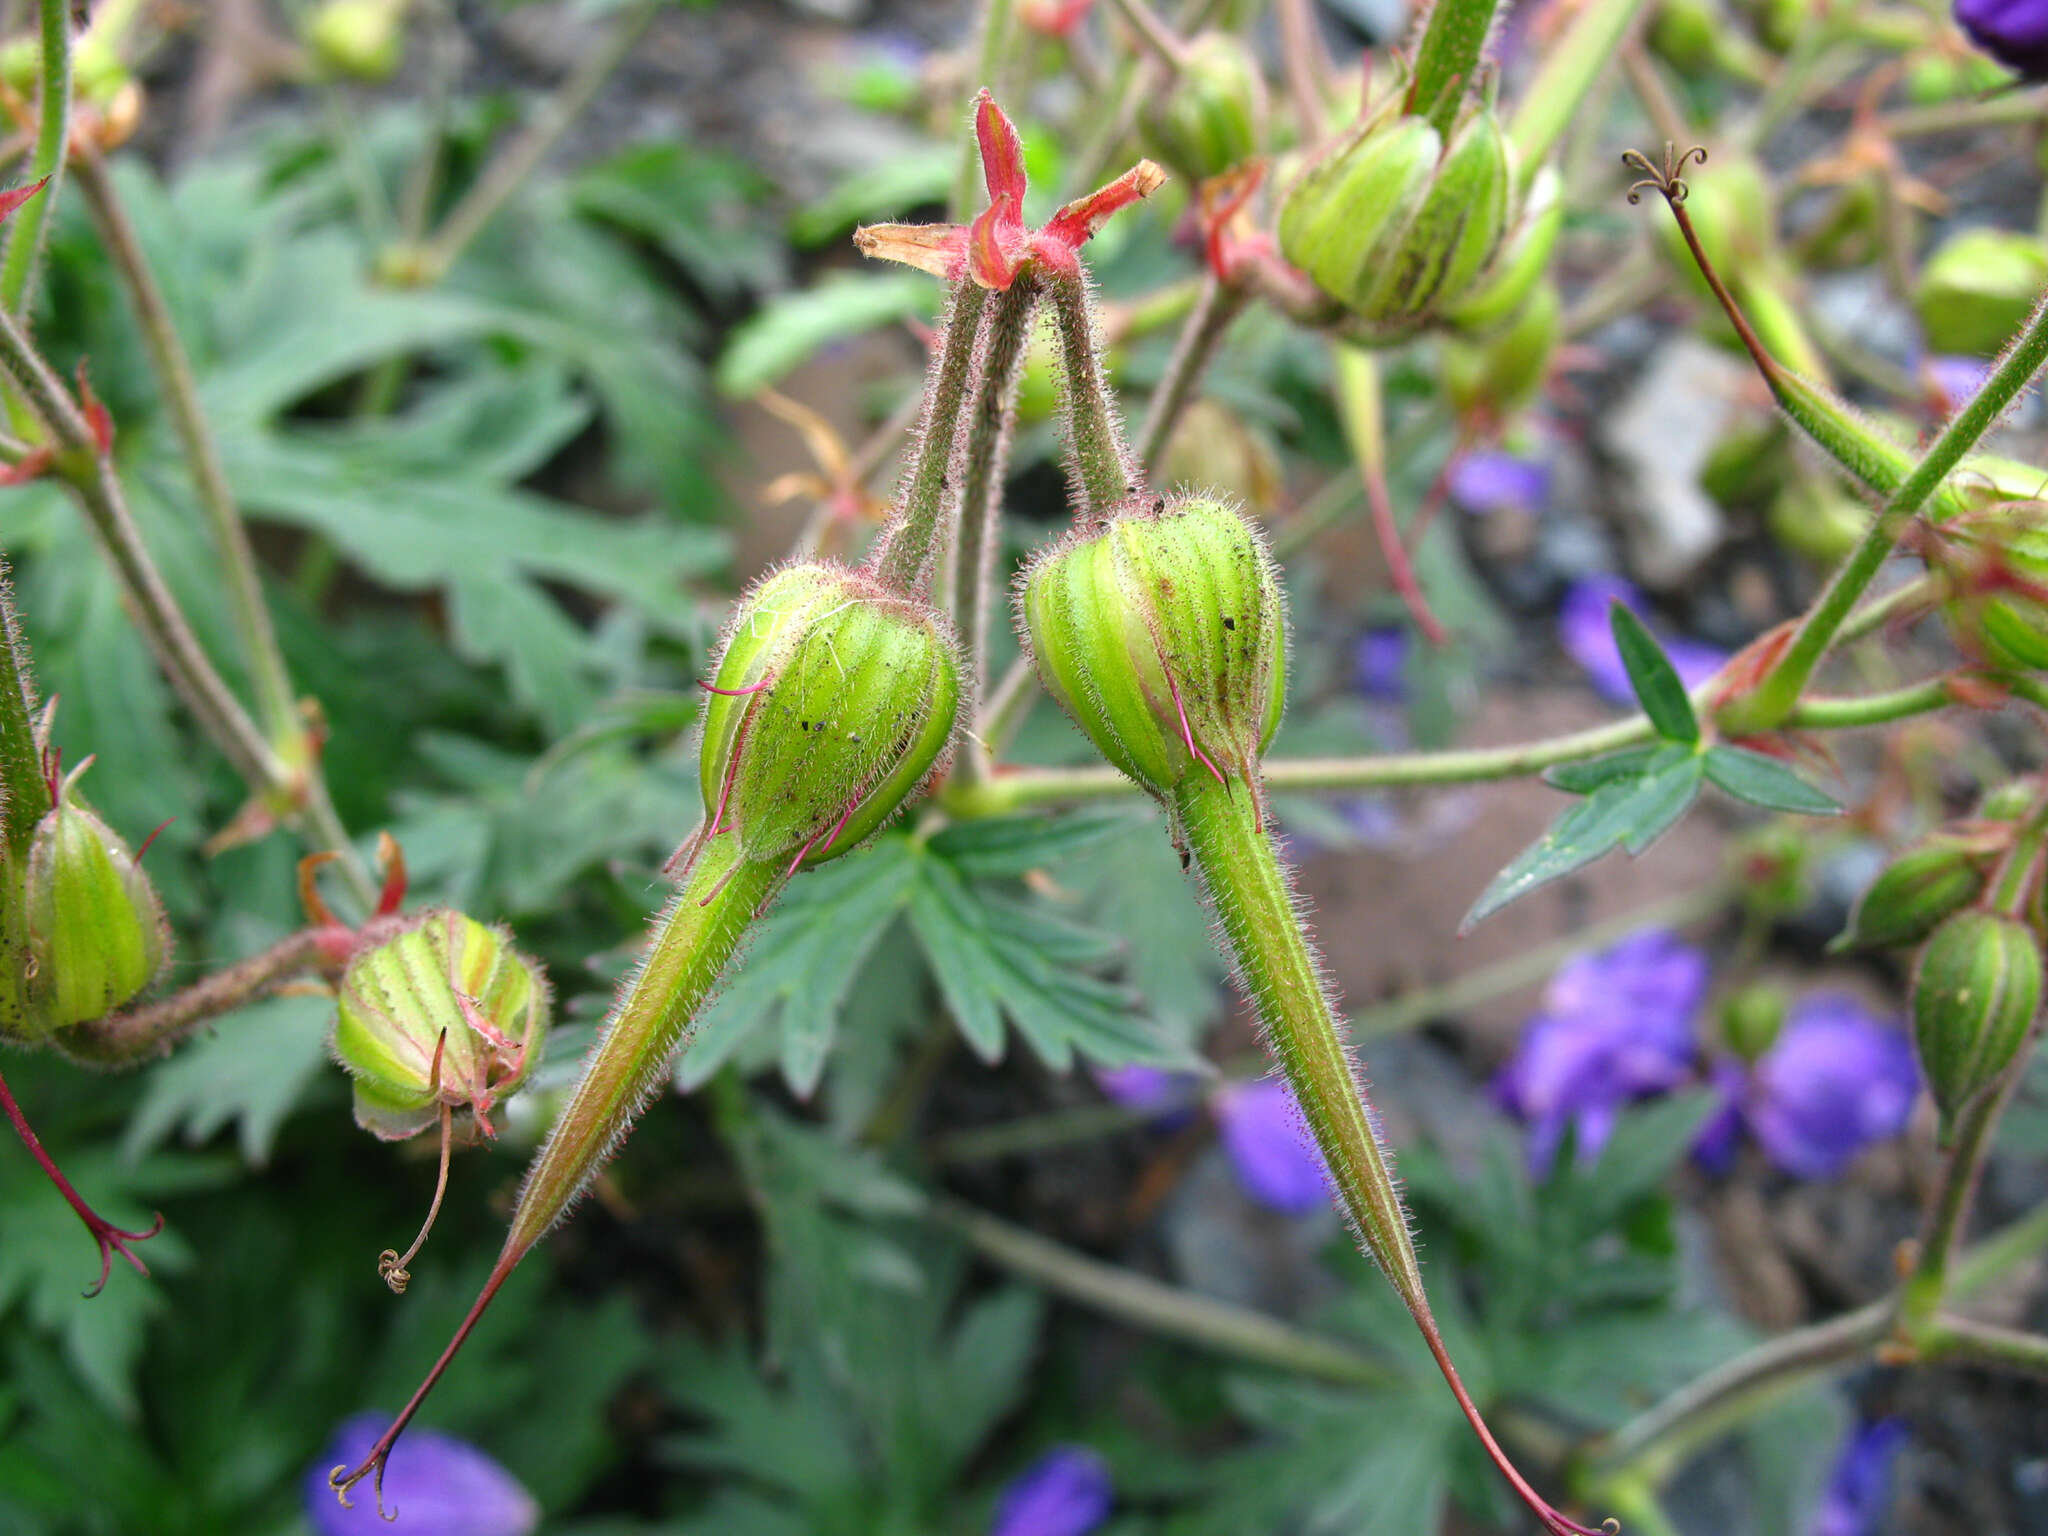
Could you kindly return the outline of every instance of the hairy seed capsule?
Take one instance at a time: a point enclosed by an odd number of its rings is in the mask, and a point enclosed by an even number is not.
[[[1914,303],[1932,352],[1995,356],[2023,325],[2048,284],[2048,247],[2034,237],[2014,231],[1983,227],[1961,230],[1944,241],[1923,263],[1914,292]]]
[[[2004,1073],[2024,1043],[2040,1003],[2044,964],[2038,940],[2025,922],[2001,913],[1973,910],[1956,914],[1936,930],[1921,953],[1911,987],[1916,1051],[1945,1126]]]
[[[1981,897],[1987,880],[1987,860],[1982,846],[1958,837],[1937,836],[1899,855],[1874,879],[1857,904],[1846,930],[1831,947],[1837,949],[1902,947],[1920,942],[1945,920]]]
[[[736,835],[743,859],[815,864],[853,849],[893,814],[909,793],[938,770],[953,735],[961,689],[958,658],[941,618],[924,604],[888,591],[863,573],[825,563],[787,567],[763,580],[736,610],[705,711],[700,781],[708,816],[697,846],[713,835]]]
[[[1285,681],[1285,607],[1274,563],[1258,532],[1236,509],[1209,496],[1195,496],[1116,516],[1098,527],[1080,529],[1036,558],[1020,580],[1020,608],[1035,663],[1047,689],[1110,761],[1153,795],[1166,799],[1188,773],[1245,777],[1263,751],[1281,720]]]
[[[449,909],[428,909],[369,936],[348,963],[339,989],[332,1052],[354,1081],[355,1119],[362,1128],[385,1140],[406,1139],[435,1125],[443,1105],[470,1112],[487,1135],[490,1109],[517,1090],[539,1061],[549,1017],[549,988],[539,966],[512,947],[509,934]]]
[[[1265,86],[1257,63],[1236,36],[1212,30],[1192,39],[1173,83],[1144,113],[1144,133],[1151,153],[1197,184],[1251,158],[1259,149],[1266,109]]]
[[[1975,641],[1988,663],[2020,672],[2048,669],[2048,505],[2036,500],[1990,504],[1980,513],[1969,513],[1954,522],[1956,554],[1950,565],[1957,594],[1947,605],[1947,617],[1958,633]]]
[[[1525,310],[1549,269],[1565,213],[1561,178],[1553,166],[1545,165],[1536,172],[1498,249],[1462,296],[1454,297],[1444,310],[1445,321],[1462,333],[1481,336],[1515,321]]]
[[[159,899],[125,843],[78,799],[69,782],[59,787],[55,806],[35,828],[28,855],[24,896],[25,942],[24,996],[30,1033],[44,1033],[102,1017],[139,995],[161,972],[171,953],[171,936]]]
[[[1513,179],[1507,142],[1492,111],[1476,106],[1453,128],[1447,142],[1427,120],[1382,108],[1371,112],[1309,167],[1284,198],[1278,222],[1282,254],[1387,342],[1403,339],[1469,296],[1509,225]]]

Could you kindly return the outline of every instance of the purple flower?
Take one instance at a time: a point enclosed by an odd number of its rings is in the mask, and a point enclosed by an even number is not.
[[[1600,952],[1575,957],[1556,972],[1545,992],[1542,1010],[1527,1023],[1517,1053],[1495,1079],[1494,1094],[1504,1108],[1530,1125],[1528,1152],[1532,1172],[1539,1177],[1551,1168],[1567,1128],[1575,1128],[1578,1157],[1589,1161],[1604,1144],[1623,1105],[1673,1089],[1691,1075],[1696,1052],[1692,1020],[1705,993],[1709,970],[1704,952],[1664,930],[1647,930]]]
[[[1980,48],[2018,73],[2031,79],[2048,78],[2048,5],[2039,0],[1956,0],[1954,11],[1955,20]]]
[[[990,1536],[1085,1536],[1107,1520],[1115,1494],[1109,1470],[1102,1458],[1090,1448],[1063,1444],[1048,1451],[1007,1485],[998,1501],[990,1528]]]
[[[1611,631],[1611,605],[1617,600],[1641,615],[1642,597],[1630,583],[1614,575],[1597,575],[1576,583],[1566,594],[1559,616],[1559,638],[1564,651],[1584,669],[1597,692],[1614,703],[1633,703],[1634,693]],[[1726,652],[1685,638],[1660,635],[1665,650],[1688,689],[1715,675],[1727,661]]]
[[[1535,514],[1548,505],[1551,483],[1551,465],[1540,459],[1518,456],[1501,450],[1476,450],[1460,455],[1447,470],[1446,486],[1453,500],[1468,513],[1484,515],[1507,511]]]
[[[1744,1102],[1744,1119],[1771,1161],[1797,1178],[1824,1179],[1838,1176],[1866,1147],[1899,1134],[1905,1128],[1920,1086],[1911,1045],[1902,1031],[1889,1026],[1846,994],[1818,994],[1801,1000],[1792,1011],[1778,1040],[1756,1063]]]
[[[1742,1137],[1742,1098],[1748,1074],[1743,1063],[1728,1056],[1715,1062],[1709,1074],[1709,1085],[1718,1097],[1718,1105],[1696,1134],[1691,1150],[1692,1158],[1710,1174],[1725,1175],[1733,1168]]]
[[[318,1536],[366,1536],[391,1530],[398,1536],[526,1536],[538,1526],[540,1510],[526,1490],[498,1463],[467,1443],[431,1430],[413,1429],[400,1439],[390,1455],[382,1487],[382,1503],[391,1520],[380,1519],[376,1498],[367,1482],[354,1491],[351,1507],[342,1507],[329,1483],[331,1468],[359,1464],[388,1425],[389,1415],[369,1412],[346,1420],[323,1455],[307,1472],[304,1486],[308,1518]]]
[[[1356,643],[1353,653],[1353,686],[1366,699],[1384,702],[1398,702],[1406,696],[1405,669],[1409,639],[1405,630],[1397,626],[1379,626],[1367,630]]]
[[[1271,1078],[1253,1082],[1227,1085],[1212,1096],[1211,1107],[1217,1121],[1222,1145],[1239,1183],[1249,1197],[1269,1209],[1289,1214],[1305,1213],[1329,1203],[1330,1195],[1324,1161],[1308,1134],[1290,1089],[1283,1080]]]
[[[1952,414],[1973,398],[1988,380],[1994,365],[1987,360],[1966,356],[1936,355],[1927,358],[1924,364],[1926,375],[1936,391],[1940,394],[1945,410]]]
[[[1896,1419],[1883,1419],[1860,1427],[1850,1434],[1839,1452],[1826,1489],[1809,1530],[1809,1536],[1876,1536],[1891,1499],[1894,1464],[1909,1435],[1907,1425]]]

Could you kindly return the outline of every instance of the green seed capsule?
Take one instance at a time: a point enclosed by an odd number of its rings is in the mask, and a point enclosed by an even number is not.
[[[1833,475],[1807,476],[1789,481],[1772,500],[1767,515],[1769,530],[1780,545],[1830,568],[1848,555],[1864,535],[1874,517],[1872,509]]]
[[[1564,219],[1561,178],[1554,167],[1546,164],[1537,171],[1499,248],[1463,296],[1454,298],[1444,309],[1444,319],[1461,332],[1482,335],[1521,317],[1548,271]]]
[[[1109,760],[1149,792],[1164,799],[1191,772],[1223,779],[1246,776],[1279,725],[1285,688],[1285,608],[1276,569],[1260,535],[1238,511],[1214,498],[1196,496],[1117,516],[1102,525],[1083,529],[1038,555],[1020,580],[1020,610],[1035,664],[1046,688]]]
[[[304,39],[314,59],[328,75],[371,82],[385,81],[397,70],[403,55],[403,13],[407,0],[325,0],[310,13],[304,24]]]
[[[2004,914],[1973,910],[1956,914],[1935,931],[1921,954],[1911,988],[1916,1046],[1920,1064],[1941,1113],[1945,1134],[1957,1115],[2004,1073],[2025,1042],[2039,1005],[2044,965],[2038,940],[2027,924]]]
[[[1846,930],[1830,947],[1836,950],[1902,947],[1921,942],[1942,922],[1981,897],[1988,877],[1986,856],[1981,846],[1960,837],[1937,836],[1897,856],[1872,882],[1858,902]]]
[[[1493,113],[1482,106],[1469,111],[1445,142],[1424,118],[1373,112],[1322,156],[1291,189],[1281,207],[1279,230],[1283,255],[1387,342],[1403,339],[1469,297],[1483,269],[1493,259],[1508,225],[1513,177],[1506,140]]]
[[[28,1033],[40,1034],[102,1017],[139,995],[161,972],[171,953],[171,935],[158,897],[125,843],[78,799],[69,781],[56,793],[56,805],[35,828],[29,852],[24,889],[25,942],[24,993]]]
[[[509,934],[452,910],[431,909],[401,920],[395,928],[369,935],[349,962],[339,989],[332,1052],[354,1081],[355,1118],[360,1126],[386,1141],[408,1138],[437,1124],[443,1105],[470,1113],[488,1135],[490,1110],[517,1090],[538,1063],[549,1018],[549,989],[539,966],[512,947]]]
[[[779,570],[760,583],[736,610],[705,713],[700,779],[708,818],[695,846],[716,835],[737,836],[740,858],[812,865],[852,850],[882,825],[911,792],[938,770],[953,735],[960,693],[959,660],[941,619],[928,606],[885,590],[864,573],[826,564],[803,564]]]
[[[1150,152],[1196,184],[1250,159],[1259,150],[1266,110],[1265,83],[1255,60],[1235,36],[1212,30],[1193,39],[1174,83],[1145,110],[1143,127]]]
[[[1782,987],[1758,983],[1739,988],[1722,1003],[1719,1013],[1720,1034],[1730,1050],[1745,1061],[1754,1063],[1776,1042],[1787,1013],[1787,1000]]]
[[[1964,535],[1965,553],[1958,580],[1964,591],[1947,605],[1948,620],[1959,633],[1973,638],[1992,665],[2020,671],[2048,670],[2048,556],[2048,521],[2043,520],[2043,503],[2030,501],[1991,506],[1981,517],[1969,513],[1967,521],[1978,526]]]
[[[1913,300],[1932,352],[1993,357],[2020,330],[2048,284],[2048,248],[2031,235],[1988,227],[1962,230],[1942,243],[1922,265]]]

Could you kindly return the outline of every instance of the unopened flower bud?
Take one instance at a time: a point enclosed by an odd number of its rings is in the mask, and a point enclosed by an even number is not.
[[[406,1139],[436,1124],[443,1106],[473,1114],[479,1131],[491,1135],[490,1110],[518,1089],[539,1060],[549,1016],[549,991],[539,966],[513,948],[508,934],[449,909],[430,909],[397,921],[384,933],[373,930],[348,964],[340,985],[332,1052],[354,1081],[355,1119],[362,1128],[385,1140]]]
[[[171,936],[159,899],[125,843],[75,796],[76,773],[54,794],[55,806],[36,827],[29,850],[24,895],[26,930],[25,996],[32,1027],[45,1032],[100,1018],[140,994],[158,975],[171,954]]]
[[[1285,481],[1278,448],[1264,429],[1214,399],[1203,398],[1187,406],[1161,454],[1158,484],[1177,486],[1199,486],[1221,494],[1252,511],[1277,507]]]
[[[309,14],[304,24],[304,41],[324,74],[375,83],[389,78],[398,68],[403,54],[403,12],[407,0],[325,0]]]
[[[1917,1056],[1947,1128],[1964,1108],[2003,1074],[2025,1041],[2039,1005],[2044,964],[2038,940],[2027,924],[2006,914],[1973,909],[1956,914],[1934,932],[1921,953],[1911,987]]]
[[[1265,84],[1256,61],[1238,37],[1211,30],[1192,39],[1173,83],[1146,108],[1143,130],[1150,153],[1197,184],[1251,158],[1259,148],[1266,112]]]
[[[2027,779],[2013,779],[1988,790],[1980,800],[1975,813],[1978,820],[1998,822],[2017,822],[2032,806],[2038,792],[2038,785]]]
[[[783,568],[760,583],[735,611],[705,713],[701,782],[708,818],[699,840],[728,833],[738,837],[741,858],[815,864],[854,849],[895,812],[909,794],[937,770],[952,738],[961,688],[958,657],[940,618],[926,605],[885,589],[866,573],[817,562]]]
[[[1401,340],[1466,297],[1496,251],[1508,222],[1512,172],[1507,145],[1493,112],[1478,104],[1455,126],[1447,144],[1427,119],[1379,111],[1370,113],[1317,160],[1286,195],[1278,219],[1282,254],[1386,341]]]
[[[1037,556],[1021,578],[1021,611],[1037,670],[1047,689],[1110,761],[1150,793],[1165,799],[1188,773],[1246,777],[1277,728],[1284,702],[1285,634],[1282,591],[1271,556],[1255,528],[1231,506],[1206,496],[1194,496],[1115,516],[1103,525],[1082,528]]]
[[[1749,1062],[1755,1062],[1777,1041],[1787,1015],[1788,1001],[1782,989],[1773,985],[1757,983],[1738,988],[1724,1000],[1719,1011],[1719,1024],[1723,1041],[1734,1054]]]
[[[2048,248],[2031,235],[1986,226],[1961,230],[1946,240],[1922,263],[1913,302],[1932,352],[1990,357],[1998,353],[2023,325],[2048,284]]]
[[[1867,887],[1850,918],[1849,925],[1831,947],[1837,950],[1901,947],[1919,943],[1939,925],[1981,896],[1988,877],[1988,856],[1983,846],[1957,836],[1939,835],[1897,856]]]

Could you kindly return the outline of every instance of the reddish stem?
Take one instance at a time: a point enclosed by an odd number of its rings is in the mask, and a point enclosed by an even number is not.
[[[330,1474],[330,1486],[336,1490],[343,1507],[350,1507],[348,1491],[363,1478],[374,1475],[378,1512],[382,1518],[395,1521],[397,1510],[385,1515],[382,1503],[382,1479],[391,1449],[454,1358],[504,1282],[524,1255],[525,1249],[515,1252],[509,1248],[500,1256],[474,1303],[429,1373],[360,1465],[351,1470],[336,1466]]]
[[[1441,646],[1448,640],[1447,633],[1431,611],[1419,585],[1398,527],[1384,477],[1375,466],[1366,466],[1363,477],[1376,538],[1388,567],[1390,581],[1422,633],[1432,645]]]
[[[0,1076],[0,1108],[40,1168],[83,1222],[101,1251],[102,1267],[97,1281],[83,1293],[87,1298],[97,1297],[109,1279],[113,1256],[117,1252],[145,1277],[149,1272],[144,1262],[127,1247],[129,1243],[145,1241],[161,1232],[165,1219],[159,1211],[152,1226],[144,1231],[128,1231],[114,1227],[89,1206],[55,1164],[23,1114],[2,1076]]]
[[[1449,1356],[1433,1317],[1424,1312],[1415,1316],[1421,1332],[1446,1381],[1488,1457],[1551,1536],[1617,1536],[1619,1524],[1612,1519],[1595,1528],[1583,1525],[1560,1513],[1529,1484],[1500,1447],[1469,1394]]]

